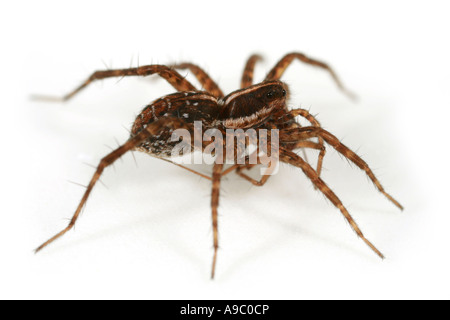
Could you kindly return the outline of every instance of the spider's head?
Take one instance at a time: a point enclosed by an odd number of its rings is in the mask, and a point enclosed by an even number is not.
[[[267,119],[273,111],[284,107],[288,98],[288,89],[287,85],[280,81],[266,81],[231,93],[222,100],[223,104],[223,108],[221,112],[221,118],[225,127],[230,128],[248,128],[258,125]]]

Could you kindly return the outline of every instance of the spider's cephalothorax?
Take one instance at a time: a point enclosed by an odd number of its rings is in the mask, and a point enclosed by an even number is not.
[[[143,109],[132,126],[130,138],[121,146],[103,158],[100,162],[68,226],[37,248],[36,252],[40,250],[63,235],[73,227],[93,188],[105,168],[129,151],[142,151],[167,161],[176,143],[171,140],[173,130],[184,129],[193,134],[196,129],[194,124],[199,122],[202,129],[216,129],[223,133],[229,129],[273,129],[278,132],[279,144],[278,161],[300,168],[311,181],[316,189],[323,193],[341,212],[356,233],[374,252],[383,257],[381,253],[363,234],[340,200],[320,177],[323,159],[326,151],[325,145],[329,145],[365,172],[380,192],[402,210],[401,205],[386,192],[367,164],[356,154],[342,143],[333,135],[322,128],[319,123],[306,109],[289,109],[287,103],[289,90],[286,84],[280,81],[281,76],[294,59],[327,70],[340,89],[351,96],[328,65],[299,53],[294,52],[286,55],[271,69],[262,83],[253,84],[253,69],[260,56],[254,54],[247,61],[241,81],[241,88],[225,96],[219,87],[200,67],[191,63],[183,63],[171,66],[151,65],[134,68],[100,71],[95,72],[75,90],[64,96],[62,100],[68,100],[93,81],[113,77],[158,75],[168,81],[177,91],[154,101]],[[233,171],[246,180],[257,186],[263,186],[270,176],[267,170],[260,180],[255,180],[242,171],[261,163],[236,163],[224,170],[224,164],[216,161],[213,166],[212,176],[206,175],[175,163],[179,166],[212,181],[212,195],[211,200],[214,253],[211,277],[214,277],[218,246],[218,211],[220,183],[222,177]],[[187,80],[178,73],[175,69],[189,69],[201,83],[203,91],[198,90]],[[313,149],[319,152],[315,168],[304,158],[293,151]],[[296,117],[303,117],[310,124],[302,127]],[[268,152],[258,148],[255,152],[261,153]],[[193,150],[195,146],[195,141],[190,141]],[[202,143],[201,150],[206,147]]]
[[[221,101],[222,106],[219,119],[222,125],[228,128],[248,128],[257,126],[264,122],[273,114],[285,108],[288,89],[287,85],[279,81],[267,81],[233,92],[226,96]]]

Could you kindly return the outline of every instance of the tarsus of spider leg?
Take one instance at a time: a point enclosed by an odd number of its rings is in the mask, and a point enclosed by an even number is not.
[[[29,96],[30,100],[36,101],[39,102],[64,102],[66,99],[64,97],[45,95],[33,94]]]

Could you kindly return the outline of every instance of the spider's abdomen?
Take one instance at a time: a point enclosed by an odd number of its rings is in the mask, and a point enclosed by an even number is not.
[[[179,118],[188,123],[192,123],[197,120],[201,120],[208,123],[216,119],[219,111],[217,100],[214,96],[206,92],[200,92],[193,91],[189,92],[179,92],[165,96],[154,101],[143,109],[136,119],[131,130],[132,134],[136,134],[151,123],[164,117],[174,117]]]
[[[172,140],[172,134],[175,129],[188,129],[193,126],[194,121],[202,121],[203,126],[210,124],[216,119],[219,112],[219,108],[216,97],[206,92],[192,91],[186,92],[179,92],[165,96],[154,101],[145,107],[137,117],[134,123],[130,135],[134,136],[147,127],[152,124],[156,129],[155,134],[142,143],[137,149],[149,153],[161,155],[169,155],[174,147],[178,142]]]

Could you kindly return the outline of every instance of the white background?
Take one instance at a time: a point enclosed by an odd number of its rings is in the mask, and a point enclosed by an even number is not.
[[[1,144],[0,298],[18,298],[259,299],[385,299],[450,298],[449,259],[448,151],[449,81],[448,8],[445,1],[299,1],[123,1],[17,1],[0,7],[1,52]],[[94,170],[83,163],[96,164],[110,149],[127,140],[127,130],[140,110],[153,99],[174,91],[168,84],[158,78],[109,80],[94,84],[66,104],[32,102],[28,95],[35,93],[62,95],[76,86],[92,72],[106,66],[118,68],[155,63],[190,60],[207,69],[227,93],[237,88],[245,59],[254,51],[265,55],[265,61],[257,66],[256,78],[260,79],[283,54],[296,50],[329,63],[359,99],[356,104],[340,93],[325,72],[294,62],[283,78],[292,88],[291,106],[308,108],[321,123],[365,159],[387,189],[406,207],[402,213],[379,194],[362,172],[328,147],[323,177],[343,201],[368,238],[388,257],[383,262],[357,237],[336,208],[312,187],[300,170],[285,166],[262,188],[253,187],[233,174],[222,181],[220,210],[220,247],[215,281],[209,279],[213,249],[210,213],[210,183],[181,169],[141,154],[136,154],[137,167],[130,154],[107,170],[93,193],[75,229],[37,255],[32,250],[66,225],[83,193],[83,188],[68,181],[87,184]]]

